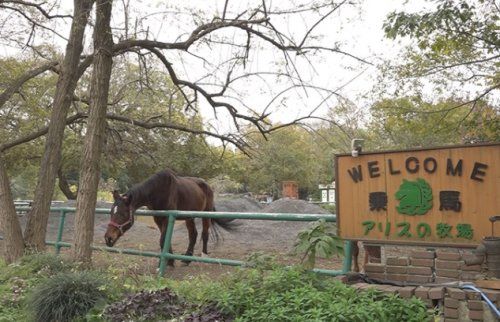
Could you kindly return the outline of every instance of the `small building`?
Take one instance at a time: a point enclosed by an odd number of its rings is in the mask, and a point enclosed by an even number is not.
[[[299,195],[298,190],[298,183],[295,181],[283,181],[282,184],[282,198],[298,199]]]
[[[321,192],[321,202],[326,203],[335,203],[335,181],[334,181],[330,184],[322,185],[318,185],[318,187]]]

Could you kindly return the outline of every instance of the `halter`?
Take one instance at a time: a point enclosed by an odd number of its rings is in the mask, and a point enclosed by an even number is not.
[[[113,219],[112,218],[108,224],[108,226],[111,226],[117,228],[120,232],[120,236],[124,234],[123,228],[127,225],[129,224],[132,226],[134,222],[134,217],[132,209],[130,209],[129,213],[129,217],[127,221],[125,223],[121,224],[119,224],[113,221]]]

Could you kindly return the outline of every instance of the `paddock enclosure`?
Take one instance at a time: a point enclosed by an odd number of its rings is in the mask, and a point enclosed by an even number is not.
[[[336,218],[317,205],[309,204],[302,200],[281,199],[265,206],[246,196],[227,196],[216,200],[216,208],[225,211],[240,212],[243,217],[248,216],[277,217],[266,212],[289,211],[291,216],[298,216],[297,212],[306,214],[297,220],[308,220],[306,221],[274,221],[259,219],[252,220],[244,219],[235,219],[236,230],[230,233],[222,231],[222,240],[217,244],[209,240],[209,256],[215,258],[226,259],[228,264],[238,265],[253,253],[264,253],[276,256],[279,261],[288,264],[298,264],[302,256],[291,254],[298,232],[309,227],[309,222],[322,216],[328,220]],[[111,251],[122,253],[111,255],[115,257],[123,257],[125,262],[143,263],[145,268],[149,272],[155,272],[158,264],[157,256],[160,250],[158,242],[160,234],[151,217],[145,216],[137,216],[136,222],[132,228],[122,237]],[[51,245],[63,252],[68,252],[66,247],[72,242],[74,219],[73,212],[64,212],[65,221],[61,236],[59,234],[61,212],[53,211],[50,217],[47,238]],[[110,204],[99,202],[97,207],[106,208],[98,211],[95,218],[94,245],[98,248],[103,249],[105,245],[103,236],[109,220],[109,210]],[[177,261],[175,271],[175,276],[181,276],[183,271],[192,273],[225,270],[231,267],[198,263],[193,263],[187,267],[182,267]],[[174,253],[178,254],[184,251],[187,240],[187,232],[183,222],[175,222],[172,240]],[[321,269],[338,271],[343,268],[342,258],[334,258],[330,260],[318,260],[317,267]],[[129,256],[119,250],[123,248],[142,252],[149,257]],[[108,256],[101,252],[94,252],[94,257],[105,260]],[[73,207],[73,201],[56,205],[60,208]],[[197,243],[194,255],[201,255],[201,245]],[[317,213],[318,217],[311,216],[311,213]],[[58,235],[61,242],[57,245]],[[24,217],[21,213],[20,217],[22,222]],[[207,258],[201,258],[202,262]]]

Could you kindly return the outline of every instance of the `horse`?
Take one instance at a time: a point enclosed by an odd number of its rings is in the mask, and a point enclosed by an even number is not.
[[[134,214],[137,209],[144,206],[151,210],[172,210],[215,211],[213,191],[202,178],[177,176],[171,169],[166,169],[153,175],[140,184],[134,186],[124,194],[120,194],[117,190],[113,191],[114,202],[110,211],[110,220],[104,238],[107,246],[112,247],[122,235],[134,225]],[[218,241],[220,234],[217,225],[229,231],[234,227],[226,220],[222,219],[203,218],[201,238],[203,243],[202,256],[208,256],[207,246],[209,237],[209,229],[213,226],[212,235]],[[176,220],[184,220],[188,231],[189,243],[185,255],[192,257],[198,234],[194,218],[177,217]],[[168,217],[154,216],[154,221],[161,232],[160,245],[162,251],[168,224]],[[168,265],[174,266],[174,260],[168,260]],[[187,265],[190,261],[182,261]],[[171,246],[168,252],[172,253]]]

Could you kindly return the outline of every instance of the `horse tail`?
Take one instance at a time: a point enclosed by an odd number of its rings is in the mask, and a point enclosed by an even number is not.
[[[219,241],[223,241],[223,236],[222,236],[220,228],[221,228],[226,231],[229,232],[235,231],[238,225],[238,224],[233,222],[234,219],[228,218],[211,218],[211,239],[218,243]],[[216,211],[215,207],[214,207],[209,211]]]

